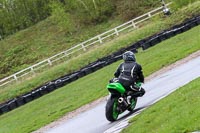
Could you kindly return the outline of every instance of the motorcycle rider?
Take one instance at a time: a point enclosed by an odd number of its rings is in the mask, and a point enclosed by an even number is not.
[[[135,86],[136,82],[140,82],[144,83],[144,78],[141,65],[136,62],[136,58],[134,53],[130,51],[128,51],[123,54],[123,58],[124,62],[120,64],[118,68],[114,74],[114,75],[118,80],[117,82],[121,83],[125,88],[126,90],[134,92],[132,95],[127,97],[127,101],[129,105],[130,103],[130,99],[134,97],[140,97],[144,95],[145,94],[145,90],[143,88],[139,87],[139,88]]]

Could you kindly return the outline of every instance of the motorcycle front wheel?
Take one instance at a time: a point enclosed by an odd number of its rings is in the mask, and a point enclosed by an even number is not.
[[[131,104],[129,108],[127,110],[131,112],[132,111],[133,111],[135,107],[137,102],[137,98],[133,98],[132,100],[131,98]]]

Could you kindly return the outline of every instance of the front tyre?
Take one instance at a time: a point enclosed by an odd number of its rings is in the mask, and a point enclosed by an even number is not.
[[[107,105],[106,103],[106,108],[105,113],[107,120],[112,122],[117,120],[119,113],[119,111],[117,109],[118,104],[118,100],[119,99],[110,97],[108,100]]]

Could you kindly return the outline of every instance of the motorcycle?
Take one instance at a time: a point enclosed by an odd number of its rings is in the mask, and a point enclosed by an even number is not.
[[[134,93],[137,93],[133,91],[126,91],[126,90],[123,86],[123,85],[117,82],[112,82],[107,85],[107,88],[110,94],[107,101],[105,110],[105,114],[108,121],[112,121],[110,122],[116,121],[119,115],[120,114],[127,110],[129,111],[133,111],[136,105],[137,101],[137,97],[134,97]],[[141,82],[137,82],[134,86],[140,88],[141,88]]]

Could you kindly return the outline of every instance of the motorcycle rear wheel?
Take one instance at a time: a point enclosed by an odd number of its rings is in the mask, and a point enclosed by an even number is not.
[[[118,109],[117,111],[118,102],[118,98],[109,98],[107,104],[106,103],[106,108],[105,113],[107,120],[112,122],[117,120],[119,113]]]

